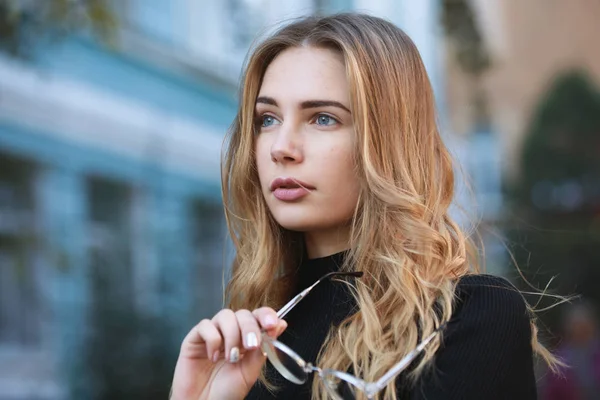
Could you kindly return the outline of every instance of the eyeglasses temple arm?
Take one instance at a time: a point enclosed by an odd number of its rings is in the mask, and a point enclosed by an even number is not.
[[[280,309],[277,313],[278,318],[283,318],[290,311],[316,286],[322,281],[329,278],[333,276],[348,276],[361,277],[363,274],[363,272],[330,272],[318,280],[313,284],[301,292],[293,298]]]
[[[320,280],[309,287],[305,289],[293,298],[280,309],[276,312],[279,319],[284,318],[286,314],[302,300],[320,281]]]
[[[401,360],[396,364],[385,374],[379,379],[375,383],[375,384],[379,390],[384,388],[403,371],[404,371],[409,364],[418,356],[433,339],[440,331],[441,327],[440,327],[431,334],[418,345],[415,349],[410,352]]]

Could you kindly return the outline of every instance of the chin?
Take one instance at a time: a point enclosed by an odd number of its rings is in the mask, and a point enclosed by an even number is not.
[[[303,232],[311,231],[315,228],[313,219],[319,219],[318,216],[305,210],[292,209],[287,207],[279,207],[276,209],[271,211],[276,222],[285,229],[292,231]]]
[[[315,228],[311,224],[307,223],[306,219],[296,218],[290,218],[290,215],[285,217],[279,218],[275,217],[276,222],[282,227],[287,230],[291,231],[302,232],[307,232],[312,230]]]

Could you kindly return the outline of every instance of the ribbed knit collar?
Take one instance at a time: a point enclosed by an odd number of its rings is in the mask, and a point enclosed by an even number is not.
[[[301,290],[311,285],[326,274],[330,272],[339,271],[344,262],[347,252],[346,250],[332,255],[318,258],[304,260],[301,265],[298,272],[298,288]]]

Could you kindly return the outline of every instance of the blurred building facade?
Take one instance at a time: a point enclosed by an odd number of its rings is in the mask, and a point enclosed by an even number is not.
[[[460,135],[467,135],[476,130],[476,125],[481,116],[477,115],[480,110],[474,106],[473,95],[480,88],[486,101],[486,116],[496,132],[503,173],[512,180],[518,172],[520,154],[525,134],[536,107],[557,76],[572,70],[582,70],[589,74],[596,82],[600,84],[600,56],[597,41],[600,36],[600,3],[586,0],[557,1],[533,0],[529,1],[509,0],[472,0],[471,4],[476,22],[491,59],[491,66],[482,76],[474,78],[461,70],[454,59],[449,57],[446,64],[447,78],[445,82],[451,123],[454,131]]]
[[[111,300],[142,313],[174,315],[181,333],[197,320],[221,308],[222,272],[228,256],[221,204],[219,161],[223,135],[235,115],[237,86],[244,57],[254,37],[280,21],[306,14],[358,10],[387,18],[404,29],[418,45],[437,94],[446,139],[469,173],[479,172],[474,188],[483,205],[482,218],[495,219],[499,211],[500,180],[492,134],[454,139],[447,118],[443,33],[439,24],[441,0],[298,0],[290,1],[258,0],[194,1],[132,0],[118,4],[122,32],[116,49],[109,49],[87,36],[72,37],[58,43],[39,43],[34,59],[26,61],[0,56],[0,399],[66,399],[85,335],[93,303]],[[98,282],[112,285],[112,298],[107,300]]]
[[[453,54],[456,43],[445,37],[444,79],[443,83],[446,108],[447,127],[453,134],[453,140],[461,144],[457,146],[472,189],[472,194],[465,190],[462,204],[475,204],[475,215],[484,228],[479,230],[487,249],[488,266],[491,272],[508,274],[515,269],[508,258],[501,233],[486,229],[489,224],[501,227],[511,223],[503,194],[503,186],[510,188],[518,181],[524,141],[536,109],[559,76],[578,70],[587,74],[600,84],[600,53],[597,49],[597,39],[600,35],[600,3],[585,0],[563,1],[471,0],[470,4],[474,20],[490,62],[489,67],[480,74],[467,73]]]
[[[0,67],[0,399],[65,398],[70,377],[90,319],[90,304],[102,300],[103,292],[97,288],[99,279],[110,283],[123,309],[133,308],[142,313],[178,313],[187,324],[192,316],[219,308],[225,234],[220,199],[219,160],[223,134],[235,114],[234,81],[224,80],[217,66],[197,64],[185,55],[197,34],[176,35],[174,28],[189,16],[183,9],[177,11],[168,1],[130,1],[118,11],[123,22],[123,41],[114,52],[87,37],[72,37],[56,44],[40,43],[33,60],[23,61],[2,57]]]

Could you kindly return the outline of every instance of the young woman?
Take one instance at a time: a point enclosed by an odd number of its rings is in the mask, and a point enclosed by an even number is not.
[[[183,341],[172,385],[172,399],[313,399],[336,398],[437,399],[536,399],[532,359],[535,351],[551,362],[552,358],[538,342],[528,308],[519,292],[504,279],[478,274],[477,262],[468,254],[471,243],[449,215],[454,185],[452,161],[436,127],[433,93],[423,63],[413,42],[397,27],[381,19],[356,13],[306,18],[286,26],[256,47],[249,59],[243,82],[239,112],[230,132],[223,174],[223,193],[228,224],[236,249],[232,278],[227,287],[228,308],[196,325]]]

